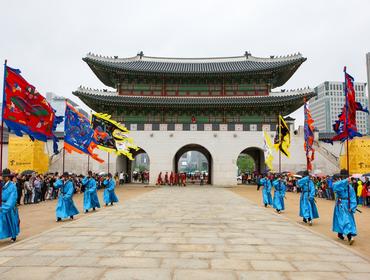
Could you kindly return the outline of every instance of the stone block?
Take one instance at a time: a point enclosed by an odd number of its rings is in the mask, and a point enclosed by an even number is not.
[[[267,271],[293,271],[297,270],[288,262],[284,261],[277,261],[271,260],[273,261],[265,260],[261,261],[257,260],[255,261],[251,261],[251,264],[254,270]]]
[[[101,279],[104,280],[142,280],[146,279],[165,280],[171,280],[171,272],[170,270],[162,269],[144,269],[140,268],[142,269],[109,269],[106,271]]]
[[[229,271],[222,271],[202,270],[175,270],[173,279],[176,280],[202,279],[203,280],[237,280],[236,276],[233,272]]]

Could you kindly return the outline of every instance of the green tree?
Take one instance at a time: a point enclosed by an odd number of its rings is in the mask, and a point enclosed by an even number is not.
[[[255,165],[254,161],[252,157],[246,154],[240,154],[237,160],[237,164],[239,172],[242,173],[249,172],[253,172],[255,169]]]

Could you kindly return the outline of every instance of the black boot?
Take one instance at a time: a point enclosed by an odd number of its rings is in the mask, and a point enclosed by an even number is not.
[[[70,219],[73,220],[74,218],[73,214],[71,217],[70,215]]]
[[[265,203],[264,206],[267,207],[267,203]]]
[[[354,239],[351,233],[347,234],[347,236],[349,245],[352,245],[354,241]]]
[[[93,211],[97,210],[95,209],[97,208],[93,207]]]
[[[14,237],[10,239],[12,240],[10,241],[15,242],[16,241],[16,237]]]
[[[85,213],[88,213],[90,211],[86,210],[85,209]]]
[[[303,218],[303,222],[306,223],[307,223],[307,222],[306,218]]]
[[[57,217],[56,222],[60,222],[62,219],[59,217]]]
[[[113,202],[111,202],[111,206],[113,206]]]
[[[344,240],[344,237],[342,233],[338,233],[337,236],[339,239]]]

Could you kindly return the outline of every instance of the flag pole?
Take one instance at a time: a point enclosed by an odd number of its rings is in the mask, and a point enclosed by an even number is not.
[[[5,58],[4,65],[4,71],[3,90],[3,99],[2,106],[1,125],[1,130],[0,135],[1,139],[0,146],[0,171],[2,175],[3,165],[3,140],[4,122],[4,116],[5,98],[5,90],[6,84],[5,86],[6,80],[6,75],[7,61]],[[0,184],[0,207],[2,204],[2,184]]]
[[[65,149],[63,146],[63,152],[62,157],[63,155],[62,160],[62,173],[66,172],[65,171]]]
[[[90,157],[88,154],[88,159],[87,170],[87,174],[89,172],[90,166]]]
[[[345,129],[347,133],[347,139],[346,143],[347,153],[347,167],[348,177],[350,177],[350,170],[349,153],[349,143],[348,126],[348,92],[348,88],[346,76],[346,66],[344,67],[345,83],[345,88],[344,86],[345,94],[345,98],[346,114]]]
[[[108,152],[107,151],[108,155],[108,161],[107,159],[108,167],[108,173],[110,173],[110,153]]]
[[[280,120],[281,116],[279,111],[278,121],[279,129],[279,145],[281,145],[281,118]],[[279,146],[279,173],[281,173],[281,150]]]
[[[305,141],[306,146],[305,144],[306,160],[306,169],[309,174],[309,166],[308,149],[308,140],[306,135],[304,135]],[[304,122],[305,120],[304,127],[304,134],[306,133],[306,126],[308,126],[307,119],[307,109],[306,98],[304,98]]]

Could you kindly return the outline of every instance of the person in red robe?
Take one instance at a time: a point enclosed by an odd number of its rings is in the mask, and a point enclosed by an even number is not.
[[[186,186],[186,173],[182,173],[181,176],[181,180],[182,182],[181,181],[182,186]]]
[[[164,180],[164,184],[167,185],[169,184],[168,172],[166,172],[165,175]]]
[[[174,184],[174,175],[173,171],[171,171],[169,179],[170,183],[170,186],[173,186]]]
[[[174,177],[174,185],[179,185],[179,174],[175,172]]]
[[[160,172],[157,179],[156,185],[162,185],[163,183],[162,176],[162,172]]]

